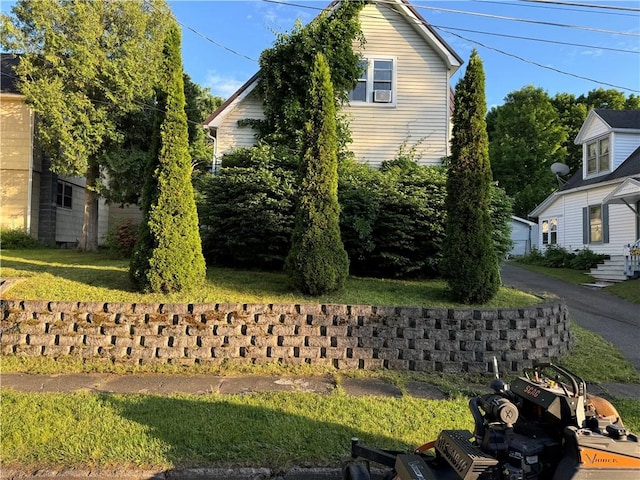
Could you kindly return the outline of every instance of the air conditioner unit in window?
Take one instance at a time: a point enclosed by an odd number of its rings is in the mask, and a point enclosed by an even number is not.
[[[379,103],[390,103],[392,99],[392,91],[390,90],[375,90],[373,93],[374,99],[373,97],[374,102]]]

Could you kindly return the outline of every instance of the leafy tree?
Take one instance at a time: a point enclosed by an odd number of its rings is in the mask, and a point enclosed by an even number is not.
[[[488,152],[488,138],[485,118],[486,112],[485,79],[483,66],[477,52],[473,49],[465,74],[456,87],[451,158],[447,179],[446,222],[446,241],[443,248],[442,273],[447,280],[453,298],[464,303],[485,303],[497,294],[500,283],[497,260],[493,242],[493,229],[489,215],[491,176],[491,169]]]
[[[551,99],[552,104],[558,112],[558,122],[565,127],[566,138],[562,145],[567,153],[564,162],[569,168],[572,174],[581,169],[582,163],[582,145],[575,145],[574,140],[583,124],[588,112],[588,108],[586,104],[577,102],[575,95],[567,93],[560,93]]]
[[[308,120],[305,127],[304,155],[301,163],[302,175],[296,210],[296,217],[291,250],[285,261],[285,269],[293,285],[304,293],[316,295],[342,288],[348,275],[349,261],[340,236],[339,219],[337,160],[337,138],[334,93],[328,64],[323,54],[318,52],[315,60],[306,109]]]
[[[98,209],[97,202],[101,169],[106,164],[105,152],[123,140],[120,120],[126,115],[139,109],[141,101],[148,99],[156,82],[168,9],[162,0],[131,0],[123,3],[107,0],[19,0],[12,9],[13,17],[2,16],[2,48],[23,55],[15,71],[19,77],[19,87],[31,108],[39,115],[38,139],[51,160],[51,169],[57,174],[86,177],[86,187],[83,227],[79,248],[83,250],[97,250],[98,228]]]
[[[507,95],[505,104],[497,108],[497,113],[490,148],[490,155],[494,178],[498,183],[514,200],[514,214],[524,217],[556,188],[556,181],[550,169],[551,164],[564,161],[566,151],[562,146],[568,134],[559,122],[559,116],[548,95],[543,89],[528,86]]]
[[[198,227],[198,220],[191,178],[191,166],[188,148],[188,136],[181,54],[180,49],[181,38],[179,29],[175,22],[169,26],[165,42],[164,55],[165,60],[161,69],[161,78],[156,91],[158,109],[153,154],[148,165],[142,205],[144,216],[139,239],[130,267],[130,276],[140,290],[166,293],[191,289],[202,283],[206,273]]]

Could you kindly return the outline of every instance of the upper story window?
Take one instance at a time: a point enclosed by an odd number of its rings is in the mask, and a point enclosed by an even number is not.
[[[71,209],[72,207],[72,186],[66,183],[62,182],[58,182],[57,185],[56,206]]]
[[[598,174],[596,173],[607,172],[610,170],[610,160],[609,137],[605,137],[586,144],[587,152],[587,175]]]
[[[391,58],[371,58],[363,60],[360,64],[362,73],[358,79],[356,87],[350,92],[349,97],[351,104],[367,103],[368,104],[394,104],[396,89],[395,59]]]

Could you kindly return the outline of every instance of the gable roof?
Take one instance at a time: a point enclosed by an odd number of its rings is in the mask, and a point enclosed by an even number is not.
[[[17,77],[14,71],[14,67],[19,63],[19,57],[14,54],[6,53],[0,53],[0,92],[5,93],[13,93],[18,94],[20,93],[17,87]]]
[[[437,32],[410,3],[409,0],[390,0],[381,3],[387,6],[400,9],[400,13],[404,17],[426,42],[430,44],[447,65],[448,68],[458,68],[464,63],[463,59],[455,52]],[[202,124],[205,126],[217,127],[225,116],[258,85],[260,71],[258,71],[210,115]],[[338,7],[342,0],[333,0],[329,6],[322,11],[332,11]]]
[[[548,196],[543,202],[536,206],[534,210],[529,213],[529,217],[536,217],[550,205],[551,205],[556,198],[571,190],[596,184],[605,183],[626,178],[631,178],[640,181],[640,147],[638,147],[619,167],[607,175],[594,178],[583,179],[582,174],[583,172],[582,167],[560,188]]]
[[[617,179],[632,176],[640,176],[640,147],[638,147],[623,163],[610,173],[606,175],[593,178],[583,179],[583,170],[581,167],[558,191],[565,191],[580,187],[606,182]]]
[[[607,125],[610,131],[625,131],[640,132],[640,110],[623,110],[601,109],[592,109],[588,114],[574,141],[575,145],[584,144],[585,138],[593,123],[599,119]]]

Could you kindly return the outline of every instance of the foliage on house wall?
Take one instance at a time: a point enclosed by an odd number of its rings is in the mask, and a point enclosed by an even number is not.
[[[334,91],[336,112],[342,103],[347,101],[349,91],[353,89],[360,72],[359,62],[360,56],[353,49],[353,42],[364,43],[358,16],[365,2],[357,0],[340,2],[339,6],[331,12],[323,12],[307,26],[296,25],[291,33],[279,35],[273,47],[262,52],[260,59],[260,73],[259,90],[263,99],[265,120],[254,124],[258,129],[260,138],[271,143],[286,145],[296,150],[301,147],[305,122],[309,116],[305,106],[311,80],[311,74],[316,53],[323,53],[328,63]],[[344,151],[350,140],[350,134],[345,118],[339,118],[337,125],[338,132],[339,152]]]
[[[489,214],[490,192],[492,178],[489,158],[486,119],[485,77],[482,61],[473,49],[464,77],[460,79],[456,87],[452,150],[447,182],[447,209],[446,240],[443,248],[442,273],[448,282],[452,296],[455,300],[465,303],[484,303],[497,294],[500,283],[497,258],[493,243],[493,228]]]
[[[323,53],[317,53],[312,74],[308,100],[304,106],[309,118],[305,126],[304,153],[301,163],[301,182],[298,193],[296,209],[296,218],[293,232],[291,249],[285,261],[285,270],[293,286],[306,294],[317,295],[342,289],[349,272],[349,260],[340,236],[338,192],[338,167],[337,152],[338,146],[334,94],[329,67]]]
[[[165,59],[162,70],[163,78],[157,89],[158,107],[156,125],[158,131],[155,136],[151,159],[148,165],[142,206],[144,217],[137,246],[131,263],[130,276],[140,290],[167,293],[195,288],[204,281],[206,273],[198,227],[198,220],[191,178],[191,162],[188,147],[187,117],[184,108],[185,102],[180,45],[181,39],[178,26],[174,23],[169,29],[165,42]]]

